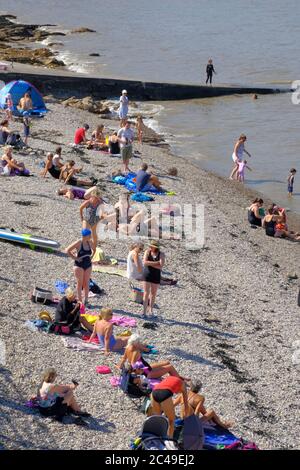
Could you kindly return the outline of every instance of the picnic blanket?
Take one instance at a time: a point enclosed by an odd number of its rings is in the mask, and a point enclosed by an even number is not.
[[[130,317],[123,316],[117,315],[113,315],[112,319],[109,322],[117,326],[128,327],[135,327],[138,325],[137,324],[136,320]],[[88,312],[90,313],[85,313],[81,316],[85,318],[89,323],[94,324],[98,319],[99,315],[98,313],[94,313]]]
[[[92,267],[92,271],[95,272],[100,272],[106,274],[121,276],[122,277],[127,278],[127,272],[125,269],[117,268],[114,266],[109,266],[103,265],[105,266],[97,265],[93,265]]]

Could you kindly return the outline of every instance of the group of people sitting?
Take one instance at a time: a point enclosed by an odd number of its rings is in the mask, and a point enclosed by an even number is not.
[[[147,410],[147,416],[164,414],[168,419],[169,424],[168,431],[169,438],[173,438],[176,413],[176,406],[180,406],[180,414],[183,419],[193,414],[200,417],[204,421],[210,421],[226,429],[232,426],[232,422],[221,419],[213,409],[207,409],[204,404],[206,399],[200,392],[203,384],[198,380],[191,380],[181,376],[172,364],[168,361],[148,363],[142,355],[150,351],[151,346],[145,345],[138,334],[133,334],[129,337],[113,337],[112,332],[113,326],[111,322],[113,313],[111,308],[103,308],[98,319],[95,324],[89,342],[97,336],[100,344],[108,351],[114,351],[125,350],[120,362],[116,367],[121,370],[127,367],[130,372],[129,381],[142,389],[147,388],[151,390],[150,405]],[[82,411],[73,394],[79,384],[73,379],[72,384],[64,385],[56,383],[57,375],[55,369],[49,369],[44,374],[43,381],[38,390],[39,408],[42,415],[47,416],[55,416],[60,422],[64,415],[68,413],[81,417],[87,417],[91,414]],[[81,419],[74,424],[84,425]]]
[[[133,150],[134,132],[129,121],[125,120],[121,120],[121,126],[119,130],[112,132],[110,136],[104,134],[104,124],[98,125],[96,129],[92,132],[90,140],[86,134],[89,129],[89,124],[84,124],[83,126],[76,129],[74,137],[74,143],[76,146],[83,145],[90,149],[105,151],[117,156],[121,155],[124,167],[124,171],[127,173],[130,171],[129,166],[129,162],[133,155]],[[136,123],[138,141],[141,142],[142,136],[142,130],[143,124],[141,115],[139,116]]]
[[[57,147],[54,155],[51,151],[47,155],[45,164],[44,168],[41,172],[41,176],[45,178],[48,173],[54,178],[67,184],[74,186],[82,186],[89,187],[94,186],[97,181],[95,177],[90,177],[89,179],[85,179],[75,176],[82,171],[82,167],[75,167],[76,164],[74,160],[69,160],[65,162],[62,161],[62,147]]]
[[[248,220],[251,225],[260,227],[264,228],[267,236],[282,238],[286,238],[297,241],[300,241],[300,233],[288,230],[287,219],[286,212],[284,208],[280,208],[275,203],[268,207],[266,212],[263,207],[264,201],[260,198],[256,198],[252,203],[248,210]]]

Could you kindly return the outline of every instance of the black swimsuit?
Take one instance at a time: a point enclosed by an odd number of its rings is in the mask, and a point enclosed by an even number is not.
[[[261,226],[261,219],[257,218],[254,213],[254,212],[249,210],[248,213],[248,220],[251,225]]]
[[[60,170],[58,170],[53,164],[48,170],[48,171],[52,177],[56,178],[54,179],[59,179],[60,174]]]
[[[267,235],[273,237],[275,236],[276,229],[275,231],[276,222],[271,219],[269,222],[264,221],[265,227],[266,236]]]
[[[83,268],[81,269],[85,270],[89,269],[92,265],[91,259],[92,251],[89,244],[89,249],[87,250],[84,249],[83,244],[82,242],[81,245],[77,255],[79,258],[84,257],[80,260],[75,260],[75,266],[78,267]]]

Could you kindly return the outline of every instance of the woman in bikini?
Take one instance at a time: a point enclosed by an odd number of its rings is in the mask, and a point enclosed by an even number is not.
[[[113,325],[111,322],[113,315],[113,310],[110,308],[102,308],[100,312],[99,320],[96,321],[94,327],[92,335],[90,336],[89,343],[97,336],[99,340],[100,346],[104,347],[104,354],[108,356],[110,352],[119,351],[123,349],[126,345],[129,337],[115,337],[113,333]]]
[[[218,416],[213,409],[206,409],[204,405],[205,397],[199,394],[203,384],[199,381],[192,381],[190,387],[187,397],[189,410],[189,415],[193,413],[198,416],[203,418],[204,421],[209,421],[211,420],[218,425],[222,427],[227,429],[233,426],[233,422],[229,421],[222,421]],[[178,396],[174,401],[174,406],[181,405],[181,416],[182,418],[186,417],[185,412],[184,402],[182,396]]]

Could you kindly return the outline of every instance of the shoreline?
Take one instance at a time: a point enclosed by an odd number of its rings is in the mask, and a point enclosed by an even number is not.
[[[173,155],[167,150],[135,143],[135,148],[142,152],[142,157],[159,176],[167,189],[175,191],[176,195],[155,197],[155,202],[205,204],[205,246],[198,252],[189,252],[183,242],[163,241],[163,248],[167,257],[166,270],[179,280],[178,286],[161,288],[158,297],[158,330],[150,332],[142,327],[141,306],[130,302],[127,279],[95,273],[92,278],[107,292],[106,296],[93,300],[96,310],[103,306],[112,306],[117,313],[137,319],[138,326],[131,331],[139,333],[159,349],[159,360],[170,360],[182,375],[196,377],[203,382],[208,407],[212,407],[224,418],[234,420],[234,434],[256,442],[261,449],[292,449],[298,446],[299,423],[295,422],[292,411],[297,401],[298,366],[292,364],[293,344],[298,338],[299,316],[296,304],[298,281],[288,280],[288,274],[299,273],[300,244],[267,237],[262,229],[252,230],[247,221],[246,208],[256,191],[239,187],[230,181],[194,166],[191,162]],[[37,316],[41,308],[29,301],[29,292],[33,285],[52,289],[56,279],[62,279],[73,285],[72,263],[68,258],[26,249],[5,243],[0,268],[0,284],[3,294],[1,319],[2,325],[1,339],[7,344],[7,362],[0,377],[3,395],[0,399],[0,415],[3,419],[3,449],[109,449],[128,449],[129,441],[140,428],[144,418],[119,391],[112,388],[107,377],[95,374],[95,366],[106,364],[113,369],[121,356],[113,354],[106,358],[100,353],[78,352],[65,348],[59,336],[31,332],[24,327],[24,322]],[[80,110],[76,112],[59,104],[49,104],[50,112],[43,120],[35,121],[32,130],[34,137],[28,141],[35,151],[33,155],[14,154],[29,167],[34,176],[29,178],[1,178],[3,197],[0,202],[3,225],[48,237],[61,243],[62,249],[77,238],[80,230],[79,201],[68,201],[55,194],[60,184],[52,178],[41,179],[39,163],[46,153],[62,143],[64,159],[74,158],[78,164],[84,164],[84,173],[96,175],[103,185],[103,193],[114,204],[122,187],[108,182],[107,175],[120,165],[120,160],[98,152],[85,150],[83,156],[76,155],[67,144],[72,141],[74,130],[80,122],[89,122],[92,127],[101,122],[108,128],[117,128],[117,121],[102,120],[99,116]],[[25,408],[24,404],[35,390],[44,369],[51,366],[58,369],[60,380],[67,382],[75,377],[80,384],[79,402],[93,414],[93,423],[88,430],[52,422],[41,418],[32,411]],[[106,254],[125,261],[130,241],[106,239],[100,243]],[[172,166],[178,167],[178,178],[167,177],[167,169]],[[137,169],[142,161],[135,157],[132,162],[133,169]],[[46,308],[53,315],[53,307]],[[19,201],[30,203],[20,206]]]

